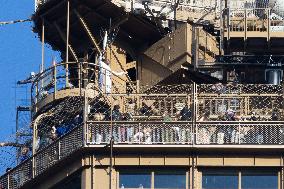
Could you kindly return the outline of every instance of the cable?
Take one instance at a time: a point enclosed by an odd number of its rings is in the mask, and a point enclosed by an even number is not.
[[[8,21],[0,22],[0,26],[11,24],[21,23],[25,22],[29,22],[33,20],[29,19],[23,19],[25,20],[20,20]]]

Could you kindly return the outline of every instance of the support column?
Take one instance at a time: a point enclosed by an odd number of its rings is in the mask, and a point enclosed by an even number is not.
[[[87,125],[88,117],[88,112],[89,114],[88,109],[89,109],[88,107],[89,105],[87,96],[87,92],[85,89],[84,94],[84,104],[83,119],[83,145],[86,146],[88,145],[89,136],[88,135],[89,131],[88,130],[88,123]]]
[[[95,188],[93,186],[93,177],[94,175],[92,174],[93,170],[93,166],[89,166],[91,167],[88,167],[84,169],[83,170],[81,174],[81,188],[84,189],[91,189]]]
[[[202,187],[202,179],[201,181],[202,177],[201,172],[198,172],[197,168],[196,167],[197,163],[197,159],[195,155],[193,155],[191,156],[191,160],[190,177],[190,189],[201,189]]]

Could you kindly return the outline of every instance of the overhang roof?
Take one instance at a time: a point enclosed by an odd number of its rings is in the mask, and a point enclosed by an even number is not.
[[[110,25],[113,26],[119,25],[119,29],[115,41],[122,48],[132,55],[135,56],[137,52],[140,52],[163,37],[165,30],[158,25],[157,23],[142,15],[135,15],[131,13],[127,13],[122,7],[118,7],[110,1],[106,0],[70,0],[70,43],[77,53],[82,53],[93,48],[92,44],[74,12],[76,9],[83,18],[97,41],[101,41],[102,37],[102,29],[110,29]],[[60,37],[59,33],[54,24],[56,22],[61,29],[62,33],[66,34],[67,1],[55,0],[51,0],[40,6],[33,16],[34,26],[34,30],[39,36],[41,39],[42,25],[42,20],[44,20],[45,26],[45,41],[51,45],[54,50],[65,51],[66,47],[64,40]]]

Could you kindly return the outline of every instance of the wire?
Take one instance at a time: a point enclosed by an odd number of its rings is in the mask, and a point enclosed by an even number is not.
[[[0,22],[0,26],[11,24],[21,23],[25,22],[29,22],[33,20],[29,19],[25,19],[23,20],[18,20],[8,21]]]

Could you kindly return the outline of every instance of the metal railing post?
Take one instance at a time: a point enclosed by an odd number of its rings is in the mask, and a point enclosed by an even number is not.
[[[61,154],[60,156],[61,152],[61,146],[60,148],[61,144],[61,141],[59,139],[58,144],[58,160],[62,159],[61,158]]]
[[[241,127],[239,122],[238,127],[238,134],[239,132],[238,137],[238,143],[241,144],[241,139],[240,141],[241,137],[240,138],[241,134]]]
[[[88,116],[88,101],[86,91],[85,89],[84,94],[84,104],[83,119],[83,146],[87,146],[88,142],[88,131],[87,126],[88,126],[87,122]]]
[[[138,130],[139,136],[138,134],[139,140],[139,144],[141,144],[141,134],[140,136],[141,130],[141,123],[139,122]]]
[[[7,179],[7,189],[13,188],[11,187],[10,186],[10,172],[8,172]]]
[[[269,7],[267,10],[267,38],[269,51],[271,49],[271,45],[270,36],[271,32],[270,34],[271,30],[271,22],[270,17],[271,11]]]
[[[70,24],[70,4],[69,0],[67,0],[67,19],[66,19],[67,21],[66,26],[67,26],[66,31],[66,62],[65,71],[66,73],[65,78],[66,84],[66,88],[69,87],[69,70],[68,66],[69,60],[69,40]]]
[[[244,9],[244,36],[245,34],[244,41],[245,39],[244,46],[244,51],[246,51],[247,45],[247,28],[248,30],[247,25],[247,9]]]
[[[193,130],[192,131],[193,135],[192,139],[193,137],[193,142],[192,144],[194,145],[196,141],[196,135],[195,137],[197,129],[196,126],[198,125],[196,125],[197,109],[197,86],[195,82],[193,84],[193,90],[192,97],[193,95],[192,102],[192,126]]]
[[[54,101],[56,99],[57,85],[57,67],[58,66],[54,65],[53,77],[54,83]]]
[[[79,69],[78,72],[78,83],[80,94],[81,97],[82,93],[82,67],[81,62],[78,62]]]
[[[32,161],[32,178],[35,178],[36,174],[36,166],[35,157],[33,154]]]

